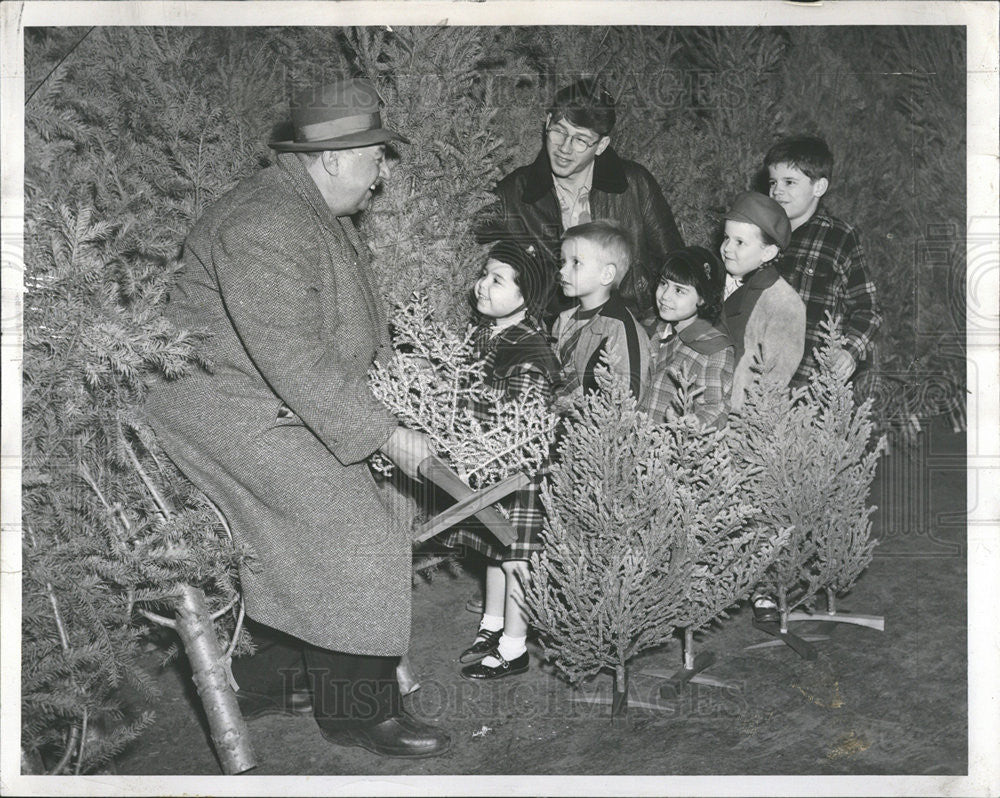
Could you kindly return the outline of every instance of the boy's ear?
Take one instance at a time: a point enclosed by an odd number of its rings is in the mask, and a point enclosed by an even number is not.
[[[607,148],[610,144],[611,140],[609,136],[603,136],[599,141],[596,148],[595,155],[601,155]]]
[[[827,191],[829,187],[829,179],[822,177],[813,182],[812,189],[813,196],[820,199]]]
[[[764,256],[761,263],[768,263],[776,258],[780,251],[777,245],[773,244],[768,244],[763,248],[762,253]]]
[[[617,268],[616,264],[612,262],[613,263],[607,263],[602,270],[601,275],[601,285],[613,285],[614,282],[617,275]]]

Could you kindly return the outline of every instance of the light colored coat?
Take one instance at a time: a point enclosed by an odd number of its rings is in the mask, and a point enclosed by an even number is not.
[[[752,369],[755,353],[761,358],[761,379],[766,384],[786,389],[804,354],[806,313],[804,303],[797,293],[777,272],[773,266],[766,265],[750,276],[725,302],[722,319],[736,348],[736,359],[731,398],[731,410],[735,412],[742,408],[746,391],[755,376]]]
[[[389,438],[396,422],[369,392],[366,373],[378,353],[387,351],[388,331],[382,300],[374,293],[369,252],[350,219],[334,217],[295,154],[280,154],[276,164],[247,179],[213,205],[196,224],[185,245],[185,266],[165,313],[181,328],[207,330],[212,337],[203,351],[213,369],[152,385],[145,408],[161,444],[180,469],[222,509],[238,542],[250,546],[257,560],[241,571],[242,590],[250,617],[320,647],[356,654],[399,655],[407,650],[410,624],[411,549],[404,518],[378,488],[365,460]]]

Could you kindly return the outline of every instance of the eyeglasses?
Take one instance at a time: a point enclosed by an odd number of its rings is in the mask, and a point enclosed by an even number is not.
[[[573,149],[576,153],[582,153],[593,147],[599,143],[600,139],[591,142],[577,135],[570,135],[567,131],[561,128],[551,126],[546,128],[546,132],[549,140],[558,147],[563,145],[567,138],[569,138]]]

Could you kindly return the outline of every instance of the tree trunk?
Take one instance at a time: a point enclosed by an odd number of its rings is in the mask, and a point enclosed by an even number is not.
[[[788,609],[787,594],[785,588],[781,587],[777,592],[778,604],[780,620],[780,632],[783,634],[788,632]]]
[[[836,600],[835,591],[829,587],[825,589],[827,600],[827,614],[832,615],[836,615]]]
[[[694,670],[693,633],[690,627],[684,628],[683,649],[683,656],[684,668],[689,671]]]
[[[628,673],[627,666],[620,665],[615,667],[615,673],[612,700],[611,711],[612,722],[617,725],[625,722],[627,716],[628,702]]]
[[[208,720],[212,740],[223,771],[227,775],[238,774],[253,768],[257,765],[250,743],[247,727],[240,712],[236,696],[228,681],[222,655],[211,619],[205,605],[204,593],[197,588],[182,584],[180,597],[176,610],[176,629],[181,639],[192,669],[194,681]]]

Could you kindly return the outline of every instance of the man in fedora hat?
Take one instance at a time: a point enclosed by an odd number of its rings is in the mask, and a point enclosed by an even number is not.
[[[220,507],[238,544],[249,548],[255,558],[240,570],[242,594],[261,650],[233,664],[242,704],[249,715],[313,713],[326,739],[392,756],[434,756],[449,748],[449,736],[403,712],[395,673],[400,656],[407,651],[410,625],[411,547],[404,518],[376,486],[366,460],[377,451],[384,452],[412,477],[430,450],[425,436],[400,427],[369,391],[366,372],[389,345],[384,303],[374,288],[368,249],[350,217],[368,208],[379,184],[388,177],[385,143],[405,138],[381,124],[377,92],[369,81],[351,78],[297,94],[291,103],[292,139],[271,142],[278,162],[243,181],[206,211],[185,242],[184,266],[165,312],[178,328],[206,330],[210,335],[202,353],[212,367],[174,380],[162,379],[151,387],[146,411],[162,445],[179,468]]]

